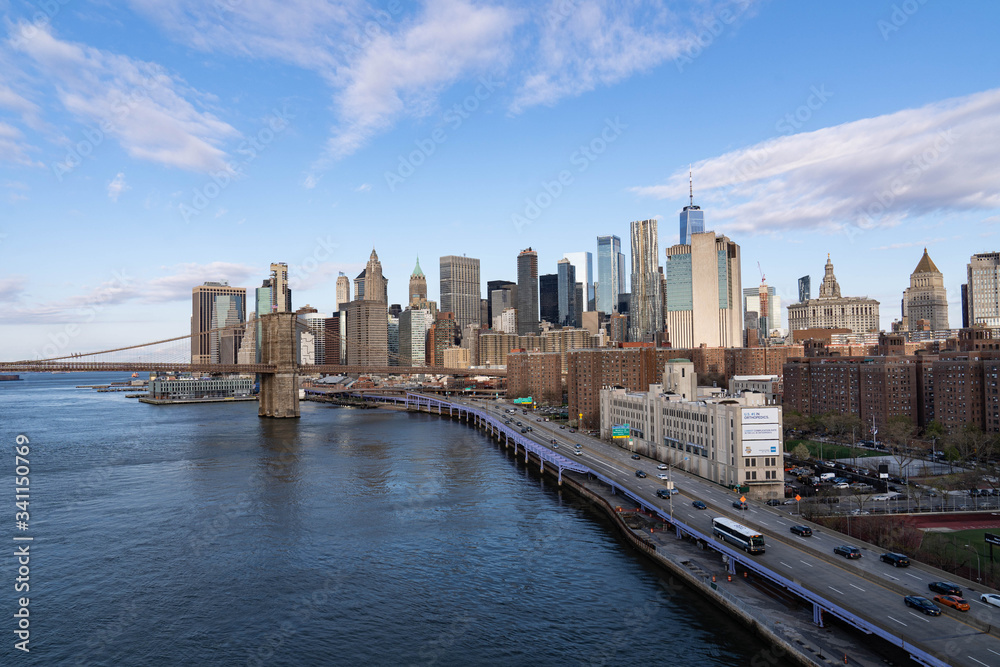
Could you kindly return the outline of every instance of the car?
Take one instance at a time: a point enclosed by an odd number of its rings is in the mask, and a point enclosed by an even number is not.
[[[910,562],[907,556],[897,553],[891,552],[887,552],[880,555],[880,561],[891,564],[895,567],[904,567],[909,566]]]
[[[656,492],[656,496],[660,498],[669,498],[670,494],[668,490],[664,489],[658,489]]]
[[[576,455],[581,456],[583,455],[583,451],[581,449],[577,449],[575,452]]]
[[[770,499],[766,501],[766,505],[771,506],[779,506],[783,503],[779,500],[775,499]]]
[[[790,498],[783,501],[782,505],[789,505],[797,503],[798,501],[793,498]]]
[[[970,606],[965,599],[957,595],[938,595],[933,598],[934,602],[946,606],[951,607],[959,611],[970,611]]]
[[[841,555],[848,559],[856,559],[862,557],[861,550],[856,547],[848,545],[839,545],[833,548],[833,552],[838,555]]]
[[[958,586],[948,582],[936,581],[928,583],[928,588],[933,592],[947,595],[962,596],[962,589]]]
[[[742,510],[747,510],[748,506],[746,502],[741,502],[743,501],[735,500],[737,501],[733,501],[732,506],[735,508]]]
[[[565,425],[561,425],[558,427],[562,430],[565,430]]]
[[[938,616],[942,613],[939,608],[926,598],[919,596],[912,595],[908,596],[905,596],[904,601],[907,606],[914,608],[928,615],[934,616]]]
[[[986,604],[998,607],[1000,607],[1000,595],[994,594],[981,594],[980,601]]]
[[[557,445],[557,441],[555,438],[551,438],[553,439],[550,439],[550,444]]]
[[[575,447],[576,449],[580,449],[582,448],[582,444],[580,443],[575,443]]]
[[[703,510],[707,509],[707,505],[702,501],[698,500],[696,500],[692,502],[692,506],[696,508],[696,509]]]
[[[812,536],[812,531],[810,527],[802,525],[794,525],[790,527],[790,532],[797,535],[802,536]]]
[[[576,429],[572,428],[571,429],[570,427],[569,432],[574,433],[576,432]]]
[[[640,470],[636,470],[635,472],[635,476],[639,478],[645,478],[648,476],[647,475],[644,471]]]
[[[520,427],[521,425],[522,427],[522,422],[517,420],[516,425]]]
[[[657,478],[661,480],[668,480],[670,476],[664,473],[660,473],[656,475]]]
[[[669,468],[669,466],[661,463],[657,467],[657,469],[662,470],[668,470]]]
[[[631,459],[636,460],[640,460],[640,455],[634,453],[631,455]]]
[[[536,422],[540,422],[543,420],[540,418],[536,418]]]
[[[849,484],[845,482],[839,482],[835,484],[834,483],[833,488],[838,489],[845,489],[849,488]]]

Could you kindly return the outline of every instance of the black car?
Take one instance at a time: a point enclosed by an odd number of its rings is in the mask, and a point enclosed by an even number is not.
[[[641,457],[637,454],[632,453],[634,454],[631,455],[631,459],[636,460],[640,460]]]
[[[523,428],[519,431],[523,434],[527,432],[526,429]]]
[[[771,506],[780,506],[783,502],[777,499],[770,499],[766,501],[766,505]]]
[[[962,589],[958,586],[949,582],[936,581],[928,584],[928,588],[935,593],[950,595],[962,596]]]
[[[880,554],[880,561],[891,564],[895,567],[905,567],[911,565],[908,557],[902,554],[890,552]]]
[[[658,489],[656,492],[656,496],[660,498],[664,498],[665,499],[670,497],[670,493],[669,490],[665,489]]]
[[[861,558],[862,554],[859,548],[847,545],[839,545],[832,550],[835,554],[844,556],[845,558],[852,559]]]
[[[560,427],[559,428],[563,430],[566,428],[565,425],[560,425]]]
[[[636,477],[641,478],[645,478],[648,476],[647,475],[644,471],[640,470],[636,470],[635,473]]]
[[[810,527],[801,525],[794,525],[790,527],[790,532],[797,535],[802,536],[812,536],[812,531]]]
[[[913,595],[904,597],[905,604],[909,607],[914,608],[928,615],[934,616],[938,616],[942,613],[939,608],[926,598],[919,596],[911,596]]]
[[[732,506],[735,508],[742,510],[747,510],[748,506],[746,502],[741,502],[743,501],[735,500],[737,501],[733,501]]]
[[[702,501],[698,500],[696,500],[692,502],[692,506],[696,508],[697,509],[702,510],[707,509],[707,505]]]

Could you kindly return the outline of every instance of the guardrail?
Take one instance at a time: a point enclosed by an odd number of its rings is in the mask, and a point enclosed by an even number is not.
[[[637,493],[588,466],[585,462],[572,461],[556,454],[571,466],[566,467],[588,475],[610,486],[614,493],[617,489],[647,511],[655,515],[678,530],[704,542],[714,550],[729,557],[732,568],[736,562],[747,570],[772,581],[813,605],[815,621],[822,626],[822,612],[829,613],[865,633],[875,635],[907,651],[914,660],[929,667],[949,667],[949,664],[879,625],[867,615],[853,613],[805,587],[802,583],[786,577],[764,566],[747,555],[684,523],[642,497]],[[407,393],[407,397],[413,403],[448,407],[450,416],[455,409],[489,420],[493,426],[508,431],[508,436],[540,457],[555,454],[551,450],[521,436],[486,411],[443,399]]]

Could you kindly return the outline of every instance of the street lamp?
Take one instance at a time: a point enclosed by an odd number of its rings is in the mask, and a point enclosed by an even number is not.
[[[971,551],[976,554],[977,560],[977,581],[981,583],[982,579],[981,578],[981,564],[980,557],[978,551],[968,544],[964,546]]]

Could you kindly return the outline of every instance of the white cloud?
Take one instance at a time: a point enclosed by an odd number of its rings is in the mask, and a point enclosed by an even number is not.
[[[45,166],[29,158],[28,153],[36,149],[25,140],[21,131],[6,123],[0,121],[0,162],[7,162],[24,166]]]
[[[125,191],[131,189],[125,182],[125,176],[124,172],[119,172],[113,180],[108,184],[107,189],[109,199],[114,202],[117,202],[121,194]]]
[[[536,62],[532,63],[510,109],[516,113],[535,105],[552,105],[563,98],[577,95],[621,81],[636,73],[645,72],[669,59],[680,63],[681,71],[717,39],[722,39],[753,11],[755,0],[715,0],[699,4],[693,12],[681,15],[664,3],[645,0],[549,0],[546,9],[535,13],[540,33]]]
[[[371,184],[367,183],[365,183],[355,188],[356,193],[357,192],[369,192],[372,188]]]
[[[693,166],[697,195],[715,227],[744,232],[774,232],[793,229],[824,229],[830,231],[892,226],[907,218],[943,211],[989,210],[1000,208],[1000,195],[995,186],[1000,180],[1000,163],[996,159],[996,147],[1000,142],[1000,88],[810,132],[776,138],[699,162]],[[663,199],[687,199],[688,174],[686,169],[677,171],[662,185],[631,188],[637,194]]]
[[[372,136],[390,126],[404,114],[419,116],[428,113],[439,93],[447,86],[473,72],[494,68],[508,58],[507,39],[516,23],[515,14],[505,8],[485,6],[478,7],[465,0],[429,0],[424,15],[396,33],[383,32],[377,35],[361,55],[337,73],[336,82],[344,88],[335,98],[338,122],[328,146],[331,156],[336,159],[352,154]]]
[[[130,155],[137,158],[194,171],[225,170],[225,153],[218,145],[225,139],[237,136],[236,130],[207,110],[199,109],[208,98],[168,73],[161,66],[79,44],[58,40],[46,26],[39,26],[31,39],[10,38],[8,45],[29,58],[40,79],[52,83],[62,105],[95,132],[115,138]]]
[[[312,173],[310,173],[305,175],[302,185],[305,189],[314,189],[318,183],[321,177],[319,177]]]

